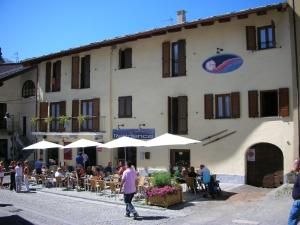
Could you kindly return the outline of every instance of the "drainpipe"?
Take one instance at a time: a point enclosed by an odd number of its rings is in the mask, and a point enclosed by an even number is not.
[[[40,66],[36,65],[36,83],[35,98],[35,116],[37,119],[38,113],[38,95],[39,91],[38,93],[39,87],[39,67]],[[36,161],[39,156],[38,155],[37,150],[34,155],[34,160]],[[35,131],[38,131],[36,130],[37,126],[37,123],[35,126]],[[37,138],[35,135],[35,142],[37,142]]]
[[[298,114],[298,158],[300,155],[300,108],[299,104],[300,100],[299,89],[299,74],[298,57],[298,52],[297,35],[296,17],[295,6],[295,0],[292,1],[293,20],[293,22],[294,38],[295,54],[295,58],[296,64],[295,62],[296,79],[297,97],[297,102],[298,110],[297,108]]]
[[[110,58],[109,79],[109,134],[108,136],[110,140],[112,140],[112,136],[113,122],[112,105],[113,98],[112,93],[112,76],[113,70],[112,66],[113,55],[113,51],[115,48],[115,46],[111,46],[110,53]],[[110,156],[110,161],[113,162],[114,152],[115,151],[111,151]]]

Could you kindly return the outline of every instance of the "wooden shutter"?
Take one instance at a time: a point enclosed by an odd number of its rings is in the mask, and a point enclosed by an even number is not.
[[[125,50],[124,54],[125,68],[132,68],[132,49],[130,48],[128,48],[126,49]]]
[[[127,96],[125,102],[126,102],[125,107],[126,117],[132,117],[132,96]]]
[[[213,109],[213,94],[205,94],[204,96],[205,108],[204,106],[205,110],[205,119],[212,119],[214,118]]]
[[[92,110],[92,114],[93,118],[92,119],[92,123],[93,131],[95,132],[99,131],[99,123],[100,119],[99,121],[100,115],[100,99],[98,98],[96,98],[92,100],[93,102]]]
[[[120,118],[124,118],[126,114],[125,112],[126,112],[125,106],[126,104],[126,99],[123,97],[119,97],[118,100],[118,117]]]
[[[249,117],[252,118],[258,117],[258,91],[256,90],[251,90],[253,91],[248,91],[248,103],[249,113]]]
[[[162,43],[162,76],[165,77],[170,77],[170,42],[166,42]]]
[[[188,100],[187,96],[179,96],[178,99],[178,134],[187,134],[188,132]]]
[[[178,42],[179,58],[179,70],[178,75],[181,76],[185,76],[186,74],[186,44],[185,40],[179,40]]]
[[[168,131],[169,133],[173,133],[173,128],[172,130],[173,126],[171,125],[173,125],[172,120],[172,114],[173,116],[172,109],[172,97],[169,97],[168,95]]]
[[[66,101],[63,101],[59,102],[60,111],[60,115],[58,116],[65,116],[66,114]],[[63,124],[59,123],[59,131],[61,132],[65,131],[65,128]]]
[[[39,113],[40,117],[39,130],[41,132],[47,132],[47,124],[44,119],[48,117],[48,103],[46,102],[40,102],[40,106]]]
[[[90,88],[90,55],[86,55],[88,56],[85,56],[84,67],[84,88]]]
[[[46,65],[46,77],[45,86],[46,92],[50,92],[51,90],[51,62],[47,62]]]
[[[76,56],[72,57],[72,77],[71,88],[74,89],[79,89],[79,63],[80,59],[79,61],[79,56]]]
[[[172,134],[177,134],[178,128],[178,109],[177,98],[173,97],[168,97],[168,132]]]
[[[234,92],[232,93],[231,94],[231,106],[232,118],[240,118],[240,93],[238,92]]]
[[[255,50],[257,49],[256,40],[256,27],[254,26],[246,26],[246,36],[247,50]]]
[[[123,56],[123,52],[120,48],[119,50],[119,69],[123,69],[124,67],[123,63],[123,59],[122,54]]]
[[[61,77],[61,62],[60,60],[56,62],[55,65],[55,91],[60,91]]]
[[[73,100],[72,103],[72,132],[79,132],[79,123],[77,118],[79,115],[79,100]]]
[[[289,115],[289,89],[287,88],[280,88],[279,91],[279,116],[284,117],[288,117]]]
[[[272,29],[273,41],[272,39],[273,48],[276,48],[276,43],[275,28],[275,24],[273,20],[271,25]]]

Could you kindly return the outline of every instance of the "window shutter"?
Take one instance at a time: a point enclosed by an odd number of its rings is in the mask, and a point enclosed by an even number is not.
[[[125,107],[126,103],[125,100],[127,100],[123,97],[119,97],[118,100],[118,117],[120,118],[125,117]]]
[[[232,93],[231,94],[231,106],[232,118],[240,118],[240,93],[238,92],[234,92]]]
[[[172,109],[172,97],[169,97],[168,95],[168,131],[169,133],[173,133],[173,129],[172,116],[173,116]]]
[[[59,101],[60,109],[60,115],[58,116],[65,116],[66,114],[66,101],[61,101],[60,103]],[[64,132],[65,130],[65,128],[63,124],[59,123],[59,130],[60,132]]]
[[[99,123],[100,119],[99,121],[100,113],[100,100],[99,98],[95,98],[94,100],[93,98],[93,102],[92,115],[93,116],[92,121],[93,131],[95,132],[99,131]]]
[[[85,62],[84,69],[84,88],[90,88],[90,55],[86,55],[88,56],[85,56],[85,60],[84,64]]]
[[[60,91],[61,77],[61,62],[60,60],[56,62],[55,65],[55,91]]]
[[[40,102],[40,109],[39,113],[40,117],[39,130],[41,132],[47,132],[47,124],[44,119],[48,117],[48,103],[46,102]]]
[[[125,66],[123,64],[123,60],[122,57],[123,59],[122,54],[123,52],[120,48],[119,51],[119,69],[121,69]]]
[[[289,89],[287,88],[280,88],[279,91],[279,116],[284,117],[288,117],[289,115]]]
[[[46,92],[50,92],[51,90],[51,62],[47,62],[46,65],[46,81],[45,86]]]
[[[247,50],[255,50],[257,49],[256,42],[256,27],[254,26],[246,26],[246,38],[247,46]]]
[[[132,117],[132,96],[129,96],[125,98],[126,104],[125,102],[125,107],[126,117]]]
[[[213,94],[206,94],[204,95],[205,109],[205,119],[212,119],[214,118],[213,111]]]
[[[179,96],[178,99],[178,134],[187,134],[188,132],[188,100],[187,96]]]
[[[79,132],[79,123],[77,118],[79,115],[79,100],[73,100],[72,103],[72,132]]]
[[[248,101],[249,113],[249,117],[252,118],[258,117],[258,91],[256,90],[251,90],[253,91],[248,91]]]
[[[71,88],[74,89],[79,89],[79,56],[75,56],[73,57],[72,58],[72,77]]]
[[[180,40],[178,41],[179,51],[179,71],[178,75],[181,76],[187,75],[186,74],[186,44],[185,40]]]
[[[272,32],[273,38],[272,43],[274,48],[276,48],[276,43],[275,28],[275,24],[273,20],[271,25],[272,27]]]
[[[166,42],[162,43],[162,76],[165,77],[170,77],[170,42]]]
[[[125,50],[125,68],[132,68],[132,50],[133,49],[129,48]]]

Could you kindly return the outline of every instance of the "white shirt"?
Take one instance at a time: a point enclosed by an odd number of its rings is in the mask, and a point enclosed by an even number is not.
[[[55,173],[55,177],[64,177],[63,173],[56,171]]]
[[[22,166],[16,166],[15,169],[15,176],[23,176],[23,170]]]
[[[82,154],[83,160],[84,163],[88,161],[88,155],[84,153]]]

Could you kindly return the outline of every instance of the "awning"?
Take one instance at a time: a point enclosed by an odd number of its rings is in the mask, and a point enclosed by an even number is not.
[[[65,147],[64,146],[50,142],[44,140],[42,141],[41,141],[31,145],[24,148],[22,149],[25,150],[41,149],[61,148]]]
[[[94,147],[102,147],[103,144],[102,144],[98,142],[93,141],[85,139],[81,139],[64,146],[64,148],[77,148]]]
[[[146,141],[145,146],[148,147],[162,146],[175,145],[183,145],[199,143],[202,142],[197,140],[184,137],[177,135],[166,133],[164,134],[159,136],[148,141]]]
[[[98,147],[111,148],[128,147],[136,147],[145,146],[146,142],[141,140],[136,139],[124,136],[119,138],[106,143],[102,146],[100,146]]]

